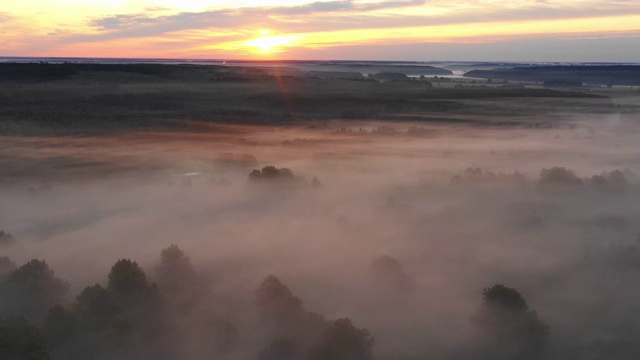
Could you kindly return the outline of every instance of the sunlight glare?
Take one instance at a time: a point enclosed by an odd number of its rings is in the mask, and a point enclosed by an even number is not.
[[[256,38],[245,43],[244,46],[252,48],[256,53],[270,53],[279,52],[283,51],[283,48],[292,46],[296,38],[295,36],[281,35],[267,35]]]

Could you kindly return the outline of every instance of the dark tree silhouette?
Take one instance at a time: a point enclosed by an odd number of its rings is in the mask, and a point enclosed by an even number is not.
[[[218,352],[225,352],[231,349],[237,343],[238,339],[238,333],[237,329],[231,322],[223,320],[219,320],[214,322],[215,340],[215,347]]]
[[[157,338],[164,330],[167,319],[162,307],[162,302],[156,285],[149,282],[144,272],[135,261],[127,259],[120,259],[113,266],[108,276],[108,283],[107,290],[122,310],[122,317],[119,322],[116,318],[112,324],[112,334],[118,334],[117,341],[127,345],[132,338],[129,332],[149,338]],[[125,326],[115,326],[119,323],[126,323],[130,330]],[[161,351],[157,345],[154,351]]]
[[[555,167],[555,166],[549,169],[542,169],[540,174],[539,183],[540,185],[553,186],[582,186],[582,181],[572,170],[561,167]]]
[[[156,268],[158,286],[168,295],[172,297],[176,293],[187,291],[194,285],[196,275],[190,260],[177,245],[173,244],[162,250],[160,255],[161,259],[159,264]]]
[[[7,257],[5,256],[0,256],[0,282],[4,281],[9,275],[11,273],[16,269],[16,264]]]
[[[274,180],[283,181],[287,181],[294,180],[295,176],[291,170],[287,168],[281,168],[279,169],[274,166],[266,166],[259,170],[253,170],[249,175],[249,180],[256,181],[276,181]]]
[[[0,230],[0,245],[8,245],[12,244],[15,240],[13,236],[9,233],[3,232],[5,231]]]
[[[113,265],[108,277],[108,290],[116,300],[127,306],[140,305],[151,297],[155,291],[154,286],[149,283],[144,272],[135,261],[127,259],[120,259]]]
[[[21,316],[16,316],[0,319],[0,359],[13,360],[48,360],[50,357],[48,353],[45,340],[36,328],[29,324],[25,318]]]
[[[36,260],[34,259],[16,269],[9,274],[4,284],[3,289],[6,295],[9,313],[25,315],[31,319],[40,321],[48,309],[60,302],[68,290],[69,285],[64,281],[56,277],[53,271],[44,260]]]
[[[357,329],[348,318],[342,318],[335,321],[329,326],[325,330],[321,335],[320,339],[311,349],[308,358],[310,360],[369,360],[373,359],[373,353],[374,339],[366,329]]]
[[[262,283],[256,293],[256,303],[259,309],[261,318],[269,325],[287,328],[295,327],[303,320],[305,311],[304,310],[302,300],[292,294],[288,287],[281,282],[277,277],[270,274]]]
[[[83,328],[87,330],[96,332],[104,330],[112,323],[114,318],[120,313],[120,309],[118,305],[107,290],[97,283],[96,285],[86,287],[76,298],[76,304],[75,309]]]
[[[625,175],[621,170],[615,170],[608,173],[604,172],[601,174],[592,176],[589,180],[589,185],[598,190],[609,191],[623,191],[627,189],[629,185],[629,183]]]
[[[77,327],[77,319],[75,315],[58,304],[50,309],[44,320],[43,327],[43,334],[50,346],[55,347],[66,343],[71,340],[75,334]]]
[[[293,295],[287,286],[282,283],[276,276],[268,276],[262,283],[256,294],[256,303],[262,323],[280,338],[285,338],[298,341],[304,341],[315,338],[327,325],[325,318],[321,315],[313,312],[309,312],[305,310],[301,299]]]
[[[414,291],[416,286],[413,277],[405,273],[400,262],[396,259],[385,255],[375,259],[371,263],[370,270],[374,280],[381,290],[389,290],[396,294],[400,293],[401,294],[407,295]]]
[[[298,345],[294,342],[290,340],[286,339],[278,339],[272,343],[259,354],[259,360],[293,360],[300,359],[300,350]]]
[[[483,354],[485,358],[498,359],[535,359],[540,357],[544,349],[549,330],[547,325],[538,319],[536,312],[531,310],[525,300],[517,290],[501,285],[495,285],[482,291],[482,303],[471,319],[472,324],[479,332],[484,341],[483,348]]]

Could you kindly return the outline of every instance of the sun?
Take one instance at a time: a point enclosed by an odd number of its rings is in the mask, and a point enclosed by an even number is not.
[[[296,39],[296,36],[282,35],[266,35],[264,31],[260,33],[266,36],[259,37],[249,41],[243,45],[247,47],[252,48],[254,52],[263,54],[270,53],[282,52],[284,48],[293,46]]]

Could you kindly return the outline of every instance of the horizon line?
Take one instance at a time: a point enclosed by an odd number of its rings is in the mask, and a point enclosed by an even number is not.
[[[453,63],[476,64],[482,63],[489,64],[627,64],[640,65],[640,62],[600,61],[506,61],[468,60],[463,61],[451,60],[423,60],[419,61],[399,60],[384,60],[348,59],[315,60],[311,59],[255,59],[251,60],[247,59],[217,59],[209,58],[205,59],[195,58],[175,58],[133,57],[129,58],[119,57],[89,57],[67,56],[7,56],[1,55],[0,59],[34,59],[71,60],[88,60],[125,61],[129,60],[146,61],[175,61],[198,62],[218,62],[225,63],[229,62],[244,63],[254,63],[258,62],[275,63],[290,62],[309,63],[313,62],[324,63],[338,62],[351,63],[363,62],[370,63],[405,63],[409,64],[422,63]]]

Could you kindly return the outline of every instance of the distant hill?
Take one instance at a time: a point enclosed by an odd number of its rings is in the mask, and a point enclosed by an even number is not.
[[[599,85],[615,85],[640,86],[640,66],[628,65],[608,65],[604,66],[592,65],[559,65],[557,66],[539,66],[508,68],[489,70],[473,70],[464,74],[465,77],[507,80],[516,81],[527,81],[538,82],[561,81],[581,82],[586,85],[590,84]]]

